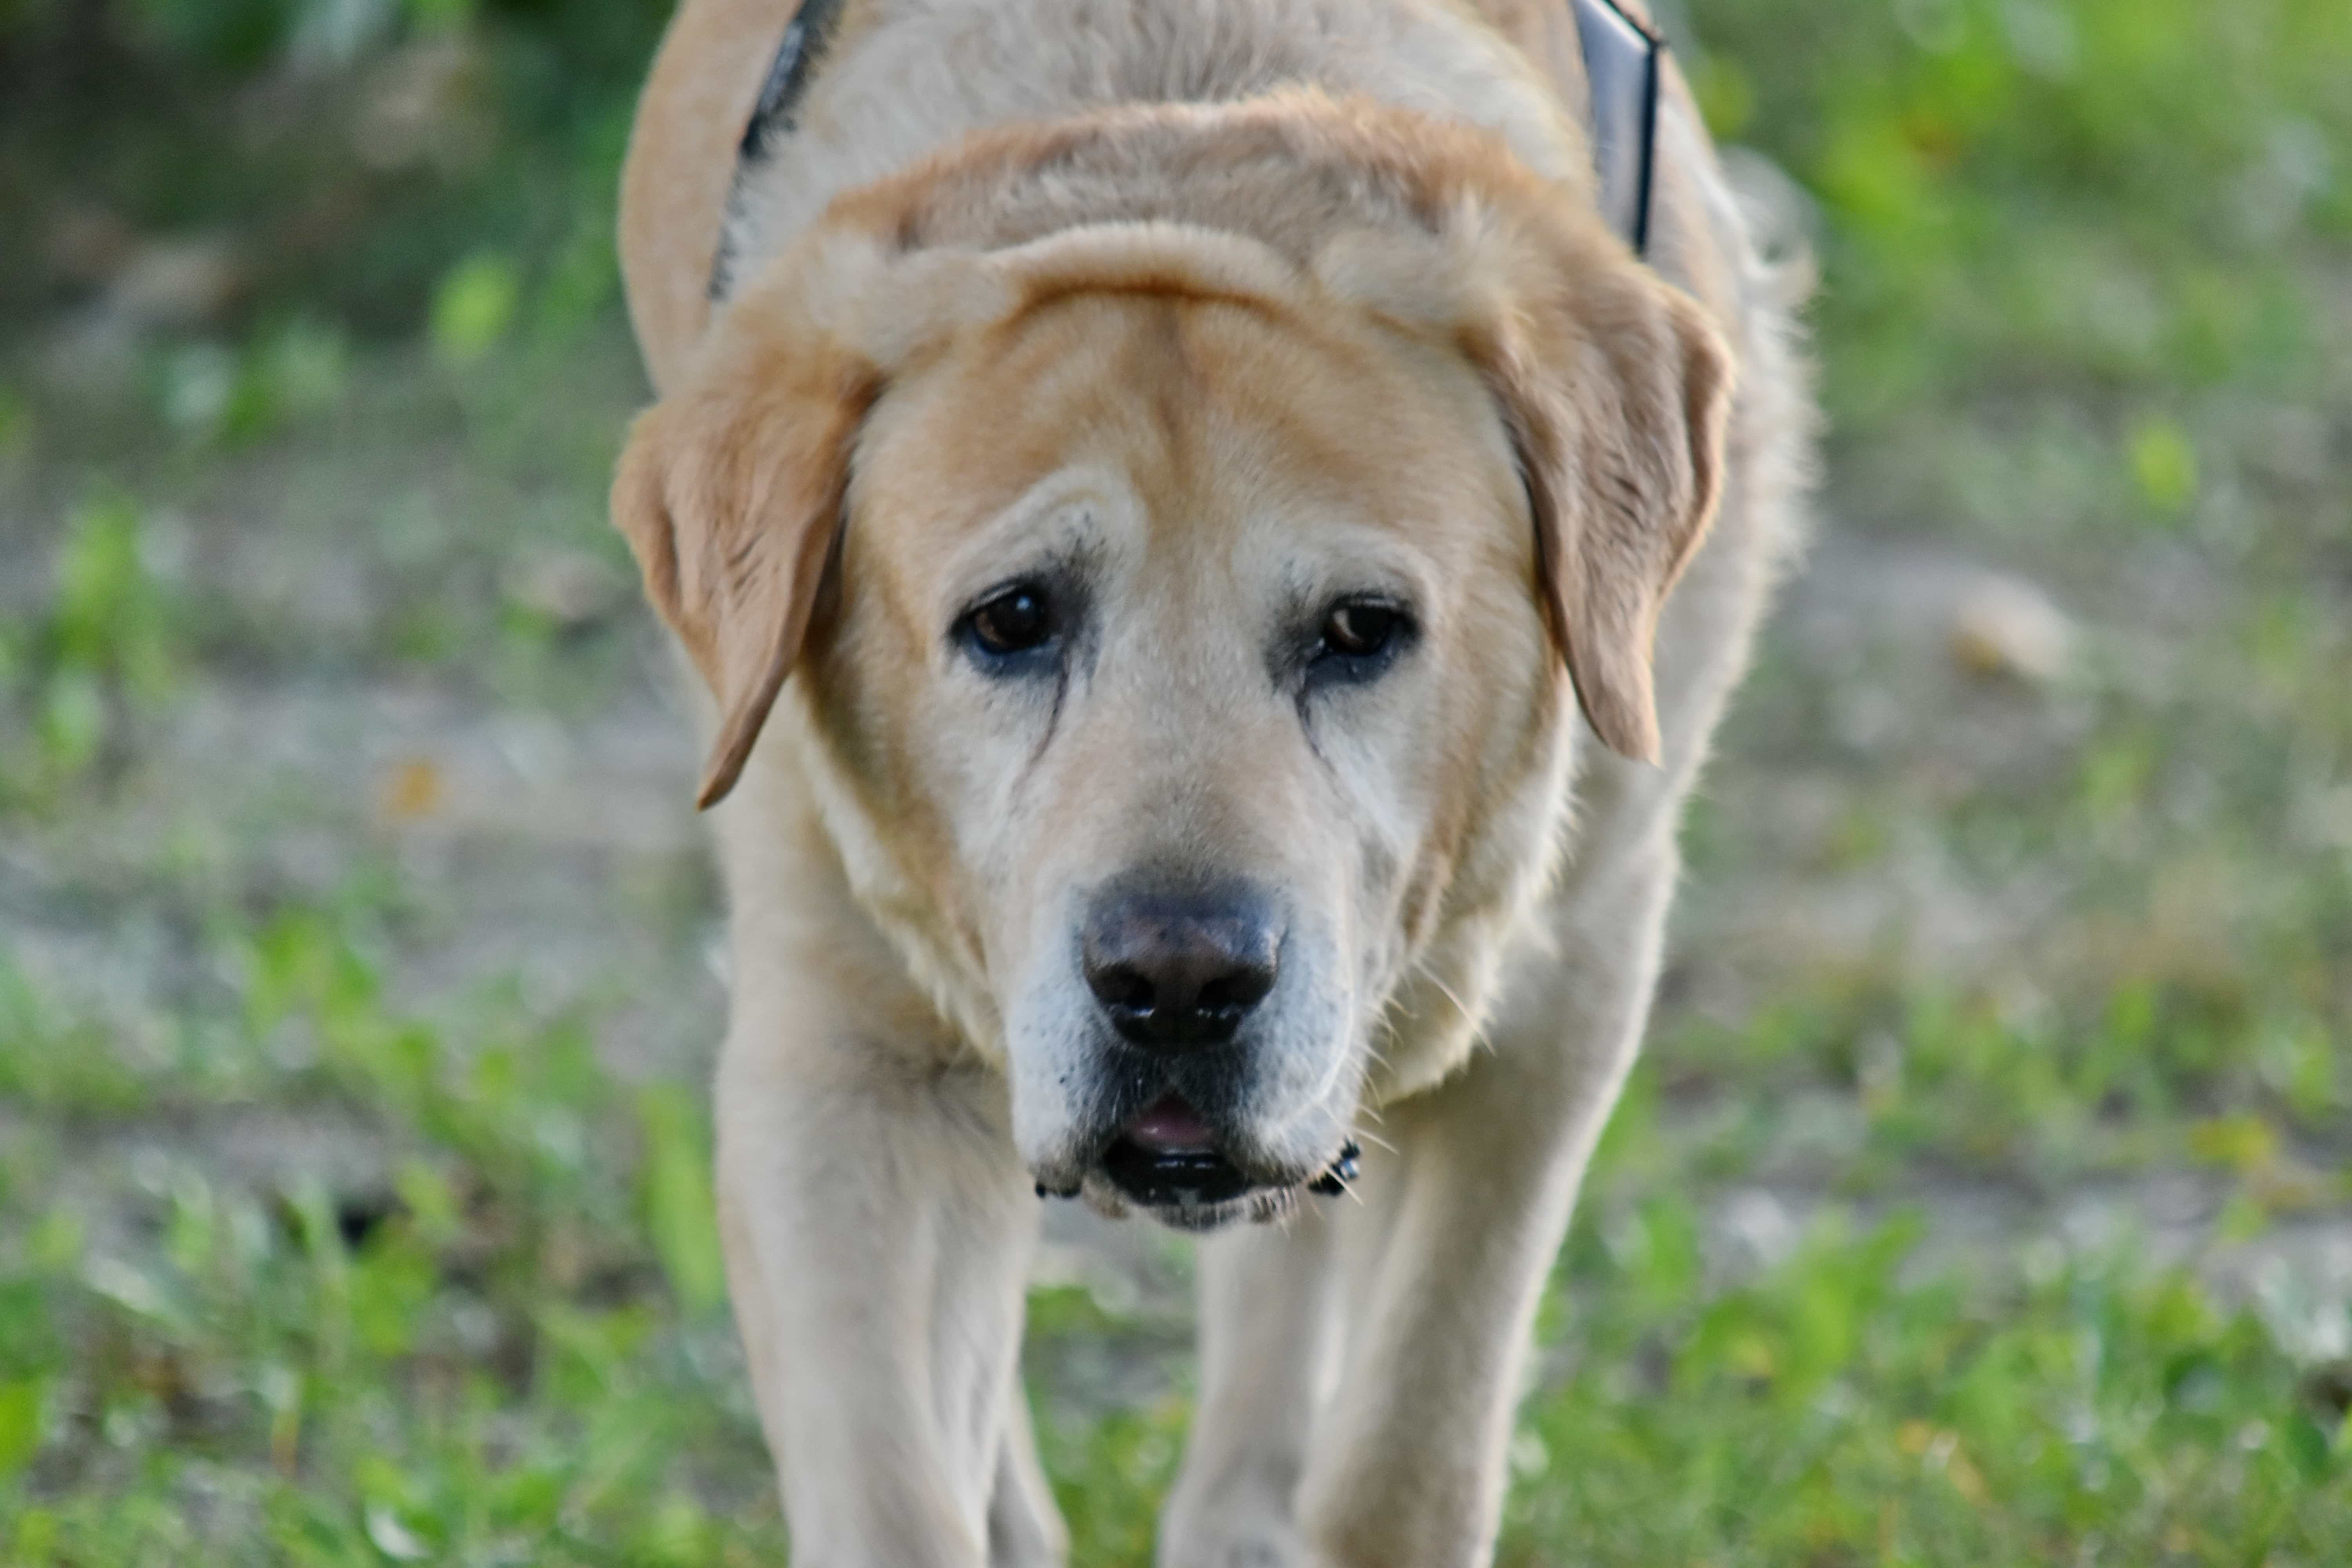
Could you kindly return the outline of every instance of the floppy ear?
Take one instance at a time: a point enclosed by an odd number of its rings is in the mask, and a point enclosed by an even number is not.
[[[698,806],[712,806],[731,790],[784,680],[798,658],[837,531],[848,483],[853,438],[880,387],[880,373],[862,356],[813,332],[772,330],[773,323],[751,320],[720,324],[731,340],[677,395],[640,416],[633,430],[612,490],[612,514],[640,565],[650,601],[680,638],[718,701],[722,721],[698,792]]]
[[[1651,662],[1657,619],[1668,592],[1703,539],[1718,499],[1733,374],[1730,352],[1695,300],[1627,263],[1565,268],[1553,257],[1532,289],[1516,291],[1486,341],[1471,348],[1501,406],[1524,478],[1537,532],[1540,584],[1553,634],[1560,640],[1582,709],[1603,742],[1628,758],[1657,762],[1661,745]]]

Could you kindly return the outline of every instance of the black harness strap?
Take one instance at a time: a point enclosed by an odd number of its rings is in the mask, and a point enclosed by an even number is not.
[[[772,62],[758,100],[742,134],[708,288],[709,300],[723,300],[732,287],[734,221],[748,171],[768,160],[781,142],[796,128],[796,111],[829,45],[845,0],[802,0]]]
[[[1649,227],[1663,40],[1609,0],[1570,0],[1587,78],[1591,110],[1590,133],[1599,183],[1599,205],[1604,218],[1638,256],[1645,252]]]
[[[1591,116],[1590,135],[1599,184],[1598,201],[1602,216],[1637,255],[1645,253],[1649,225],[1663,39],[1609,0],[1570,0],[1587,77]],[[742,136],[707,292],[714,301],[725,299],[733,283],[734,222],[749,171],[768,159],[796,126],[796,111],[830,43],[845,0],[803,0],[780,45]]]

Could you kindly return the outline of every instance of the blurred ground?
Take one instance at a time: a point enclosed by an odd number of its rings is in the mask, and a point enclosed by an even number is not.
[[[612,163],[657,5],[24,5],[0,18],[0,1536],[11,1562],[773,1561],[782,1539],[717,1282],[699,1095],[725,994],[677,687],[601,502],[622,420],[644,398],[604,248]],[[1825,272],[1816,326],[1833,431],[1821,521],[1685,840],[1691,866],[1653,1047],[1610,1134],[1561,1267],[1516,1465],[1506,1561],[2326,1563],[2352,1523],[2352,17],[2327,5],[1721,3],[1674,19],[1711,118],[1790,170]],[[1188,1251],[1177,1239],[1057,1215],[1033,1306],[1032,1388],[1083,1563],[1139,1563],[1184,1419]]]

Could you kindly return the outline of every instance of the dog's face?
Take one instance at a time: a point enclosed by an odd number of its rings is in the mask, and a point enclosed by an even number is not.
[[[1493,946],[1448,937],[1506,918],[1537,888],[1562,822],[1571,700],[1562,643],[1596,728],[1627,751],[1655,745],[1645,658],[1657,600],[1703,527],[1720,422],[1721,351],[1657,286],[1602,293],[1638,319],[1615,345],[1590,328],[1553,344],[1592,385],[1532,381],[1531,344],[1396,310],[1392,286],[1352,300],[1331,265],[1320,287],[1224,238],[1124,233],[932,262],[877,300],[866,262],[856,310],[814,289],[731,316],[736,333],[692,391],[648,416],[625,462],[615,502],[660,604],[711,680],[725,715],[709,791],[730,784],[787,669],[806,718],[804,757],[853,886],[947,1016],[1009,1076],[1016,1142],[1043,1186],[1137,1203],[1185,1226],[1277,1210],[1340,1153],[1367,1083],[1407,1050],[1442,1060],[1467,1045],[1484,1004]],[[1446,1001],[1419,1007],[1416,976]]]
[[[1502,423],[1468,364],[1352,322],[1307,321],[1263,302],[1139,292],[1073,293],[960,341],[877,405],[861,442],[841,561],[842,604],[804,668],[843,770],[893,839],[919,846],[906,870],[999,1023],[1019,1142],[1044,1183],[1073,1189],[1106,1158],[1131,1196],[1209,1207],[1249,1186],[1287,1190],[1322,1172],[1346,1136],[1378,1015],[1447,898],[1484,803],[1503,800],[1556,743],[1563,688],[1533,593],[1535,542]]]

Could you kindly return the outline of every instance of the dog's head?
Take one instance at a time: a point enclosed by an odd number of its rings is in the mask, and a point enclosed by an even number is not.
[[[1730,369],[1703,314],[1486,136],[1387,110],[1307,100],[1223,110],[1159,109],[982,139],[936,164],[846,198],[725,315],[692,381],[641,420],[621,467],[614,504],[657,605],[709,680],[721,717],[702,798],[726,795],[785,685],[808,719],[803,757],[854,889],[945,1015],[1010,1077],[1016,1141],[1042,1184],[1121,1194],[1181,1224],[1272,1210],[1335,1159],[1364,1095],[1449,1067],[1478,1027],[1499,927],[1538,889],[1564,823],[1571,695],[1609,746],[1639,758],[1657,752],[1649,649],[1661,602],[1702,535],[1716,496]]]

